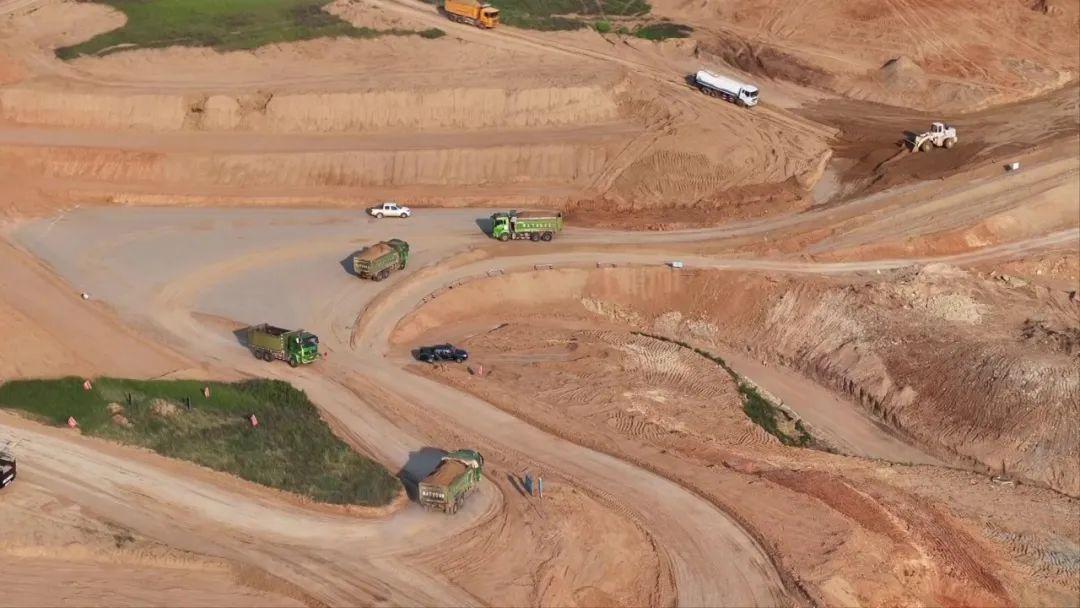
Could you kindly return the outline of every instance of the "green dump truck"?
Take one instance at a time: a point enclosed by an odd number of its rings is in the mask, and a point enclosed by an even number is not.
[[[528,239],[534,241],[551,241],[555,234],[561,231],[563,227],[563,218],[562,213],[521,211],[498,212],[491,216],[492,226],[492,237],[502,241],[507,241],[513,239]]]
[[[289,330],[264,323],[246,328],[246,343],[256,358],[270,362],[276,359],[288,362],[290,366],[297,367],[302,364],[310,364],[318,358],[318,336],[303,330]]]
[[[420,504],[426,508],[441,510],[449,514],[455,513],[463,505],[465,498],[477,488],[482,478],[483,458],[479,453],[473,450],[457,450],[442,457],[441,462],[435,470],[418,484],[418,495]]]
[[[404,269],[407,263],[409,255],[409,244],[401,239],[391,239],[367,247],[355,254],[353,258],[353,266],[355,274],[361,278],[380,281],[386,278],[391,272]]]

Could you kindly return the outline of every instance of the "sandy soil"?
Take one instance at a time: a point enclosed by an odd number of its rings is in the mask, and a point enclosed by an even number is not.
[[[339,436],[409,480],[427,474],[438,448],[475,447],[487,457],[487,480],[452,519],[403,504],[379,511],[326,509],[192,466],[0,414],[0,439],[20,438],[20,481],[3,492],[0,513],[19,528],[0,547],[18,582],[0,602],[197,605],[1076,605],[1078,576],[1076,383],[1080,174],[1075,5],[1056,2],[713,2],[655,1],[656,14],[696,27],[691,39],[658,43],[579,32],[482,31],[447,22],[426,4],[400,0],[339,0],[329,10],[361,26],[446,29],[444,39],[316,40],[236,53],[172,48],[60,62],[52,50],[119,25],[122,15],[98,4],[60,0],[0,1],[0,378],[108,374],[142,377],[281,378],[306,391]],[[630,330],[679,339],[717,355],[796,415],[834,453],[785,447],[745,417],[731,377],[697,354]],[[260,320],[319,333],[327,359],[301,371],[254,361],[230,331]],[[494,208],[563,208],[569,227],[553,244],[494,243],[481,234]],[[393,235],[413,243],[410,268],[377,285],[348,274],[350,252]],[[704,66],[760,84],[763,104],[748,111],[701,95],[684,78]],[[484,369],[416,366],[407,347],[448,339],[467,345]],[[942,118],[958,127],[961,141],[950,151],[909,154],[900,140]],[[407,222],[375,221],[357,207],[386,197],[413,204],[418,214]],[[519,479],[526,469],[545,477],[544,499],[523,496]]]
[[[1027,98],[1063,85],[1078,76],[1075,49],[1069,39],[1080,24],[1076,4],[1065,2],[997,2],[982,0],[941,3],[919,0],[857,0],[840,4],[826,0],[808,0],[795,3],[748,0],[702,3],[681,0],[661,0],[655,3],[657,12],[678,21],[692,23],[712,35],[700,35],[702,51],[761,77],[792,81],[850,97],[923,109],[962,110]]]
[[[0,551],[11,578],[0,601],[0,605],[10,606],[89,605],[142,606],[150,603],[171,606],[304,606],[304,597],[279,582],[264,574],[242,571],[225,562],[175,550],[141,536],[35,484],[30,473],[4,493],[0,509],[6,527]]]
[[[819,453],[783,447],[744,416],[731,379],[715,364],[683,348],[626,332],[636,327],[710,346],[716,344],[716,319],[699,304],[679,309],[698,311],[689,319],[676,310],[656,316],[666,305],[659,293],[711,292],[701,284],[670,284],[666,271],[656,271],[634,280],[635,271],[596,271],[582,282],[570,271],[546,271],[549,276],[511,275],[474,284],[477,291],[520,301],[502,312],[477,305],[472,283],[432,300],[399,328],[406,345],[454,334],[455,311],[464,311],[463,318],[485,318],[496,327],[477,331],[474,326],[460,343],[471,351],[470,368],[484,367],[482,379],[458,365],[417,366],[413,369],[476,395],[535,424],[591,446],[635,460],[702,491],[750,522],[814,598],[827,604],[935,602],[1009,603],[1008,594],[1026,595],[1028,602],[1052,603],[1073,593],[1068,572],[1049,559],[1040,566],[1040,599],[1031,594],[1031,565],[999,534],[971,511],[935,512],[926,508],[945,488],[996,496],[1002,491],[988,480],[935,467],[896,467],[883,460],[839,459]],[[779,489],[773,484],[817,499],[800,507],[801,524],[791,510],[764,515],[756,500],[772,505],[791,500],[767,495]],[[1044,491],[1026,499],[1055,503],[1053,529],[1064,531],[1077,504]],[[755,344],[755,356],[774,358],[767,350],[769,328],[760,334],[752,330],[752,315],[729,320],[742,329],[740,338]],[[749,300],[775,301],[776,296],[734,294],[729,287],[724,308],[731,315]],[[766,486],[740,490],[733,501],[731,473],[767,479]],[[1066,470],[1075,448],[1064,435],[1048,443],[1059,446],[1059,470]],[[816,405],[807,392],[783,401],[797,413],[807,412]],[[821,543],[818,532],[830,538],[830,549],[810,562],[804,543]],[[833,419],[826,428],[850,440],[859,424]],[[1077,540],[1072,537],[1044,538],[1040,553]],[[874,574],[900,563],[907,564],[897,579],[882,579]],[[771,392],[774,378],[750,373],[748,377]],[[1021,526],[1024,518],[1006,510],[995,516]],[[630,294],[644,290],[655,295],[647,307]],[[933,310],[957,316],[945,301],[932,300]],[[554,295],[571,285],[578,302]],[[1064,411],[1046,416],[1052,431],[1056,420],[1071,415]],[[796,472],[778,464],[784,457],[799,463]],[[830,524],[829,509],[851,518]],[[902,556],[913,549],[925,562]],[[576,329],[613,324],[612,330]],[[718,279],[728,284],[746,283],[726,276]],[[964,467],[964,459],[941,457]],[[805,538],[794,530],[815,530]],[[1074,395],[1077,387],[1067,387],[1063,394]],[[424,333],[413,338],[415,324]]]

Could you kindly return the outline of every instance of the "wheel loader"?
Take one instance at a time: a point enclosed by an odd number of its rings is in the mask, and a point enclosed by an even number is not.
[[[929,131],[914,136],[910,141],[912,147],[912,151],[919,151],[928,152],[934,147],[952,148],[957,142],[957,134],[956,129],[941,122],[933,122]]]

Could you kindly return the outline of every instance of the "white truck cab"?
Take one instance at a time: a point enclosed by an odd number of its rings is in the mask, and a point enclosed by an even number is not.
[[[368,209],[368,213],[373,216],[380,219],[384,217],[391,217],[408,218],[411,214],[411,210],[407,207],[398,205],[396,202],[385,202],[381,204]]]

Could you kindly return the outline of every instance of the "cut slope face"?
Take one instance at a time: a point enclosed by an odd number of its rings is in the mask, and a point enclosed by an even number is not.
[[[1050,430],[1057,423],[1008,430],[1028,413],[1004,381],[982,392],[978,383],[949,381],[956,370],[1044,366],[1054,353],[1012,355],[1010,362],[982,356],[989,347],[1005,353],[1010,339],[999,333],[1007,324],[971,290],[978,282],[957,271],[938,267],[900,281],[907,296],[894,296],[895,284],[751,276],[728,272],[634,268],[563,269],[488,277],[446,289],[401,322],[393,338],[404,347],[450,337],[470,350],[471,372],[463,366],[414,366],[415,373],[431,376],[575,442],[628,459],[693,489],[754,529],[779,565],[798,579],[800,589],[821,605],[966,604],[975,605],[1054,604],[1075,593],[1075,530],[1063,523],[1072,517],[1073,501],[1044,489],[997,485],[985,476],[934,466],[908,466],[785,446],[748,420],[731,377],[708,356],[630,330],[674,337],[706,349],[787,364],[855,396],[872,412],[874,391],[889,382],[908,382],[914,400],[904,408],[875,411],[942,445],[959,429],[1008,441],[1031,432],[1059,453],[1041,462],[1065,470],[1072,439]],[[936,394],[933,384],[967,391],[972,407],[987,407],[989,399],[1003,400],[990,416],[1009,418],[1002,424],[949,408],[956,396]],[[1060,395],[1076,394],[1076,386],[1060,385],[1056,405],[1045,394],[1047,413],[1068,414]],[[940,331],[958,346],[934,351],[925,340]],[[976,363],[963,364],[957,350],[977,349]],[[794,375],[799,372],[768,365],[768,373]],[[797,413],[806,404],[794,397],[785,404]],[[977,323],[979,335],[956,330]],[[898,357],[912,360],[908,369],[896,364]],[[1063,361],[1057,361],[1057,378],[1065,376]],[[1060,547],[1063,562],[1048,556]]]
[[[16,67],[0,86],[0,139],[27,169],[28,188],[46,197],[157,202],[182,193],[185,200],[271,198],[284,203],[331,200],[365,202],[391,195],[403,202],[453,205],[504,199],[542,199],[547,207],[603,197],[619,207],[662,208],[693,203],[722,208],[729,200],[722,193],[745,186],[812,183],[827,154],[827,130],[800,119],[743,113],[729,104],[715,103],[680,83],[664,57],[651,51],[642,60],[634,50],[615,49],[591,33],[566,34],[553,49],[532,39],[467,28],[440,39],[316,40],[230,53],[188,48],[136,50],[63,62],[50,55],[51,49],[117,26],[117,13],[89,3],[72,6],[53,0],[41,0],[35,11],[15,11],[1,25],[0,54]],[[427,7],[336,3],[332,9],[355,25],[412,29],[445,21]],[[185,142],[139,136],[162,133],[188,136]],[[255,139],[225,138],[226,133],[251,134]]]
[[[1078,17],[1077,4],[1062,3],[1053,10],[1042,10],[1039,2],[976,0],[938,2],[931,0],[859,0],[844,2],[813,0],[795,3],[779,1],[731,0],[700,3],[683,0],[659,0],[654,3],[657,13],[722,31],[727,35],[702,41],[703,49],[748,72],[803,84],[861,99],[931,110],[965,110],[1032,97],[1078,77],[1078,64],[1075,46]]]
[[[678,273],[665,270],[564,270],[507,276],[457,288],[417,313],[399,331],[397,338],[404,341],[455,318],[478,315],[489,306],[494,319],[500,309],[541,312],[557,304],[568,313],[588,314],[679,339],[748,351],[795,369],[849,396],[884,422],[929,449],[1006,474],[1028,479],[1074,496],[1080,494],[1080,477],[1074,465],[1079,446],[1076,433],[1065,421],[1076,417],[1080,382],[1077,376],[1077,301],[1067,294],[986,281],[950,267],[931,267],[884,282],[852,283],[782,278],[764,279],[731,273],[704,271]]]

